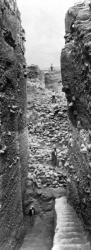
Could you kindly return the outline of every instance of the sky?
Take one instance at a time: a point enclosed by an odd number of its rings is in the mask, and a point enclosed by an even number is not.
[[[46,68],[50,67],[51,63],[55,66],[54,67],[60,66],[60,58],[61,50],[64,45],[65,23],[64,24],[65,15],[69,7],[73,6],[76,3],[80,1],[78,0],[17,0],[17,2],[19,9],[21,13],[22,24],[25,30],[26,34],[26,45],[25,43],[26,52],[25,56],[28,65],[34,64],[39,65],[40,68]],[[82,0],[80,0],[81,3]]]

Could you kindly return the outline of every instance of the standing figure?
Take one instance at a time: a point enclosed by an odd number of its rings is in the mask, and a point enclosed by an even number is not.
[[[52,103],[56,103],[55,92],[53,90],[52,95]]]
[[[50,67],[51,72],[53,72],[53,68],[54,70],[52,63]]]
[[[35,209],[33,205],[31,206],[30,206],[29,210],[30,222],[33,227],[35,215]]]
[[[53,166],[57,166],[57,155],[56,146],[54,146],[54,148],[52,152],[51,157],[52,164]]]

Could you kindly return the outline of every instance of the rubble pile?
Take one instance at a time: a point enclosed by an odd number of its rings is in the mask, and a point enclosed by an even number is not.
[[[68,169],[68,180],[69,192],[68,196],[75,208],[83,219],[85,223],[86,227],[90,229],[91,225],[91,105],[91,83],[90,85],[91,77],[91,27],[91,5],[89,1],[85,1],[84,3],[80,3],[68,10],[65,20],[65,47],[62,51],[61,58],[61,66],[62,78],[63,90],[66,94],[68,110],[69,117],[71,122],[72,132],[69,142],[69,157],[70,165]]]
[[[57,82],[58,87],[55,95],[56,103],[52,103],[52,95],[55,92],[51,89],[42,88],[39,82],[33,83],[35,82],[28,81],[27,88],[27,100],[28,104],[27,109],[27,117],[29,136],[29,146],[30,150],[29,167],[29,172],[28,177],[29,181],[32,180],[36,184],[38,188],[47,187],[56,187],[61,186],[66,184],[66,175],[64,169],[64,164],[66,163],[68,156],[68,135],[69,125],[68,127],[69,122],[67,116],[67,105],[64,93],[62,92],[62,88],[61,84]],[[57,150],[58,166],[53,166],[51,160],[51,154],[53,150],[54,144]]]

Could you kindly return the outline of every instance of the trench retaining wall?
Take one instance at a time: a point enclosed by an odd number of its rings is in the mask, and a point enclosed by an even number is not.
[[[65,20],[65,46],[61,54],[61,70],[63,87],[63,91],[65,92],[68,104],[68,112],[71,123],[72,133],[69,140],[69,151],[70,165],[68,168],[68,180],[69,194],[70,200],[83,219],[87,228],[91,229],[91,5],[90,1],[85,1],[84,3],[80,3],[69,9],[66,15]]]
[[[20,13],[17,7],[16,1],[13,0],[9,1],[5,0],[1,0],[0,3],[0,139],[0,203],[0,249],[8,250],[13,249],[16,245],[17,240],[19,239],[22,234],[23,230],[23,217],[22,200],[24,199],[26,176],[27,178],[27,166],[28,146],[27,139],[26,116],[26,64],[24,56],[24,47],[25,35],[24,30],[21,25],[21,20]]]

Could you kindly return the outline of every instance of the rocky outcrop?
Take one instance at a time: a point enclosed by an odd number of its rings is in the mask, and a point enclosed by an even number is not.
[[[76,5],[67,12],[65,20],[65,47],[62,51],[61,58],[61,69],[63,86],[63,90],[66,95],[68,103],[68,111],[71,122],[71,125],[73,132],[69,139],[69,149],[70,165],[68,169],[68,177],[70,196],[70,200],[72,200],[73,204],[82,217],[87,227],[91,227],[91,131],[90,133],[91,127],[91,67],[91,5],[89,1]]]
[[[24,35],[24,31],[21,25],[20,13],[17,8],[16,1],[14,0],[1,0],[0,3],[0,164],[0,228],[0,249],[14,249],[13,246],[15,246],[17,241],[20,237],[22,233],[23,227],[22,198],[23,200],[25,189],[25,184],[27,173],[27,140],[26,117],[26,76],[25,71],[26,65],[24,57],[24,43],[25,39]]]

